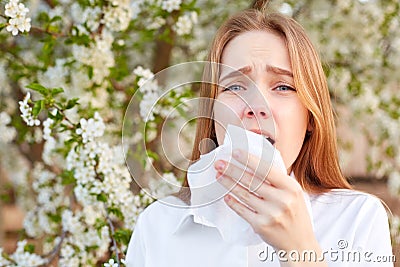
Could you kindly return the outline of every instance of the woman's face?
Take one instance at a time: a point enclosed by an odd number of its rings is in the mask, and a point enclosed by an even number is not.
[[[270,138],[281,154],[287,169],[289,173],[301,149],[308,125],[308,111],[298,97],[294,83],[288,51],[283,38],[273,33],[266,31],[252,31],[241,34],[230,41],[224,49],[221,63],[233,68],[222,68],[219,80],[218,94],[214,106],[214,116],[217,139],[219,144],[223,143],[226,128],[229,123],[263,135]]]

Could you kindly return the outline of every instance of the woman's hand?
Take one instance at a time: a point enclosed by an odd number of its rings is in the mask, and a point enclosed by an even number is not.
[[[295,250],[300,253],[305,250],[314,250],[319,256],[320,248],[313,231],[311,221],[304,198],[302,189],[297,181],[273,166],[271,168],[271,162],[264,161],[253,155],[241,150],[235,150],[232,155],[236,160],[247,167],[245,170],[233,164],[220,160],[216,161],[215,166],[217,173],[217,180],[226,188],[231,192],[224,197],[227,205],[248,222],[264,241],[273,246],[275,249],[288,251]],[[238,198],[241,202],[235,199],[232,195]]]

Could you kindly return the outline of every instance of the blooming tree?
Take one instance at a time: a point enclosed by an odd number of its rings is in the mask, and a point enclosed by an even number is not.
[[[169,191],[152,178],[152,167],[162,174],[162,179],[177,183],[185,175],[158,155],[161,127],[170,109],[176,107],[195,94],[190,86],[162,97],[160,83],[153,79],[155,73],[175,63],[194,60],[204,60],[205,52],[218,25],[230,14],[247,7],[247,1],[224,3],[214,0],[151,0],[129,1],[122,0],[32,1],[9,0],[4,5],[0,19],[0,171],[14,189],[17,203],[26,212],[22,239],[14,252],[6,253],[0,248],[0,266],[41,266],[56,263],[60,266],[95,266],[101,262],[106,266],[121,266],[126,248],[138,214],[156,198],[164,196]],[[342,106],[355,115],[348,120],[340,120],[340,124],[351,125],[364,132],[370,144],[368,156],[369,172],[379,177],[388,176],[391,192],[400,196],[400,164],[398,123],[400,99],[395,93],[399,86],[398,60],[400,53],[400,34],[397,29],[399,25],[400,5],[397,0],[321,1],[314,0],[292,1],[272,1],[272,7],[297,19],[305,26],[319,48],[329,80],[334,102],[339,114]],[[122,125],[125,111],[132,97],[137,106],[136,112],[128,118],[147,131],[136,131],[121,144]],[[135,184],[125,164],[128,152],[139,163],[135,165],[148,180],[146,192]],[[342,148],[351,149],[346,140],[340,140]],[[394,236],[399,232],[399,224],[394,223]]]

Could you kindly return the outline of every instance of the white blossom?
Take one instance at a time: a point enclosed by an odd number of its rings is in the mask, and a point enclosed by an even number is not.
[[[178,18],[178,20],[174,26],[174,28],[177,34],[180,35],[184,35],[189,34],[192,30],[193,26],[197,23],[198,18],[197,17],[197,13],[195,12],[191,12],[191,13],[183,15]]]
[[[154,120],[154,114],[158,114],[156,105],[160,97],[159,94],[159,87],[157,82],[158,81],[154,79],[154,75],[149,69],[145,69],[141,66],[137,66],[133,72],[136,76],[140,77],[138,81],[139,90],[143,95],[142,99],[139,106],[140,110],[140,115],[145,122]]]
[[[50,171],[45,169],[43,164],[37,162],[34,166],[32,173],[32,189],[36,194],[37,192],[36,205],[33,209],[28,211],[24,221],[24,227],[28,235],[32,237],[37,237],[44,233],[49,234],[55,234],[58,228],[56,223],[49,218],[49,214],[55,214],[60,207],[67,206],[68,202],[66,197],[64,197],[64,188],[61,184],[60,178]]]
[[[94,84],[93,83],[89,78],[87,74],[83,71],[82,67],[78,69],[73,69],[75,70],[71,72],[71,84],[70,88],[73,92],[69,92],[69,96],[72,97],[76,97],[83,98],[82,95],[82,89],[85,89],[90,87]],[[80,98],[80,103],[82,103],[82,101]]]
[[[5,112],[0,112],[0,142],[7,143],[11,142],[15,137],[17,133],[15,128],[12,127],[7,125],[11,122],[11,117]]]
[[[108,226],[103,226],[100,231],[84,223],[84,219],[86,215],[83,211],[77,211],[74,213],[69,210],[65,210],[62,215],[63,230],[70,233],[64,240],[65,246],[62,252],[62,258],[66,258],[61,265],[66,267],[68,263],[71,264],[70,260],[66,260],[70,255],[74,255],[73,259],[77,259],[77,261],[72,262],[74,267],[78,263],[84,264],[95,259],[97,257],[103,256],[107,251],[110,241],[109,230]],[[86,249],[92,247],[97,247],[95,253],[88,253]],[[69,249],[68,244],[79,250],[76,250],[71,247]]]
[[[76,25],[75,25],[78,29],[80,34],[89,34],[89,31],[92,32],[96,31],[100,25],[100,19],[102,12],[101,8],[99,6],[89,7],[85,7],[83,10],[82,8],[79,4],[74,2],[71,6],[70,8],[70,12],[72,21],[74,21]]]
[[[181,185],[174,174],[171,172],[167,172],[169,173],[164,173],[161,178],[162,179],[154,179],[150,180],[149,185],[151,192],[151,196],[155,198],[156,199],[162,198],[173,193],[176,193],[179,189]]]
[[[71,19],[76,23],[79,24],[83,24],[85,21],[84,11],[82,7],[76,2],[73,2],[70,6],[69,10],[71,15]]]
[[[28,103],[30,99],[30,92],[28,92],[24,98],[23,101],[19,101],[19,108],[21,112],[21,116],[25,123],[29,126],[39,126],[41,121],[35,118],[34,117],[32,113],[32,107],[30,107]]]
[[[77,134],[82,136],[84,144],[90,141],[93,141],[95,138],[100,137],[104,134],[105,126],[105,125],[102,119],[98,113],[97,111],[94,115],[94,118],[91,118],[87,120],[83,118],[81,119],[80,120],[80,127],[76,131]]]
[[[87,188],[81,184],[78,184],[74,189],[74,194],[76,197],[78,202],[82,204],[83,205],[92,205],[97,203],[96,196],[96,195],[91,194]]]
[[[115,6],[109,6],[104,9],[104,17],[102,22],[110,29],[117,32],[126,30],[132,17],[132,13],[131,8],[129,5],[129,2],[128,2],[124,5],[119,4]]]
[[[73,233],[80,233],[84,232],[84,225],[80,222],[80,218],[79,214],[75,216],[71,210],[64,210],[62,214],[62,221],[63,231]]]
[[[158,16],[159,17],[152,18],[148,20],[147,26],[146,28],[150,30],[154,30],[158,29],[164,25],[165,25],[166,21],[164,17]]]
[[[10,0],[5,6],[5,15],[11,19],[8,20],[8,24],[6,28],[7,31],[12,33],[14,36],[18,34],[18,32],[29,32],[31,27],[31,18],[27,18],[26,16],[29,11],[29,9],[25,7],[24,3],[19,3],[19,0]]]
[[[114,259],[109,259],[108,263],[104,263],[104,267],[119,267],[117,262],[114,261]]]
[[[45,264],[47,261],[39,256],[38,255],[27,252],[24,251],[25,245],[26,247],[27,241],[25,240],[18,242],[16,251],[11,255],[10,254],[10,258],[18,264],[17,266],[37,266]]]
[[[156,113],[155,110],[155,104],[156,106],[158,99],[159,101],[159,95],[156,93],[148,93],[144,94],[143,98],[140,103],[140,114],[143,119],[145,122],[154,120],[155,119],[154,114]]]
[[[85,214],[84,219],[84,220],[89,226],[93,226],[95,224],[96,220],[97,219],[104,218],[105,214],[101,211],[103,211],[103,209],[100,209],[99,206],[95,205],[87,205],[83,207],[83,213]]]
[[[143,68],[142,66],[137,66],[139,67],[136,67],[133,71],[134,74],[143,78],[146,80],[152,79],[154,76],[154,75],[151,71],[151,70]]]
[[[38,76],[39,83],[44,86],[50,88],[55,88],[60,87],[65,88],[67,87],[67,83],[68,69],[65,65],[67,61],[65,60],[67,59],[56,59],[55,65],[53,66],[49,66],[44,73],[39,73]]]
[[[138,0],[134,1],[130,1],[131,17],[132,20],[134,20],[138,18],[138,16],[142,10],[142,7],[141,7],[144,1],[145,0]]]
[[[56,150],[64,145],[64,141],[67,140],[66,135],[67,131],[62,133],[58,133],[57,135],[57,139],[51,136],[44,142],[44,148],[43,146],[42,156],[43,162],[49,165],[55,164],[59,166],[63,166],[65,161],[65,159],[62,155],[58,154]]]
[[[19,0],[10,0],[5,6],[5,15],[9,17],[14,18],[21,16],[22,17],[26,16],[26,14],[30,11],[21,3],[19,3]]]
[[[23,225],[24,228],[28,236],[29,236],[33,237],[41,235],[43,232],[41,228],[38,223],[37,218],[36,220],[37,217],[34,210],[31,210],[27,212],[24,218]]]
[[[45,140],[49,140],[47,139],[51,138],[51,128],[50,128],[54,122],[54,120],[50,118],[47,118],[43,123],[43,139]]]
[[[110,32],[106,30],[103,30],[102,35],[95,38],[95,43],[87,47],[73,44],[72,49],[73,57],[79,62],[92,67],[93,69],[93,75],[91,79],[95,84],[101,85],[110,72],[110,68],[115,65],[115,61],[113,52],[111,51],[112,45],[114,38]]]
[[[179,10],[182,1],[180,0],[162,0],[161,4],[161,8],[166,11],[171,12],[175,10]]]
[[[75,252],[75,251],[71,245],[67,244],[62,246],[60,256],[64,258],[72,258],[74,256]]]

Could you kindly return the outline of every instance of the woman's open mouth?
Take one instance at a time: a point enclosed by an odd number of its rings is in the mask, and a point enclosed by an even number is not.
[[[274,140],[270,137],[263,136],[273,145],[274,145],[275,141],[276,140]]]
[[[274,145],[275,141],[271,136],[271,134],[265,131],[264,131],[257,129],[251,129],[248,131],[251,131],[257,134],[260,134],[261,135],[273,145]]]

